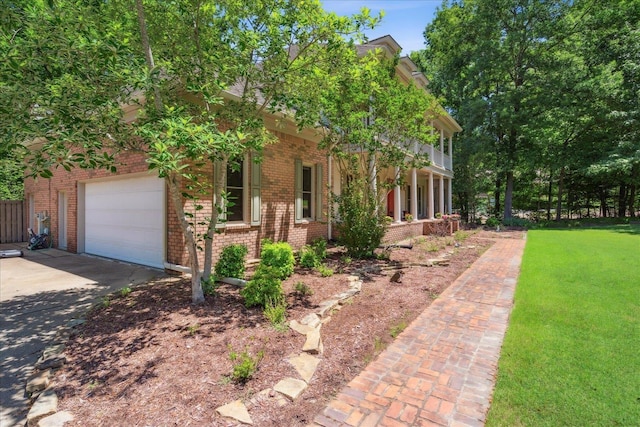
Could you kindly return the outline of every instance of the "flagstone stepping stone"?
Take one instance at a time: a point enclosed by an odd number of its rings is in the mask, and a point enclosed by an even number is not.
[[[73,416],[70,412],[66,411],[62,411],[46,417],[39,420],[37,426],[40,427],[63,427],[66,422],[69,422],[74,420]]]
[[[318,328],[310,331],[306,334],[306,338],[307,337],[302,350],[309,353],[316,354],[322,353],[322,343],[320,333],[320,329]]]
[[[294,367],[303,380],[308,384],[313,376],[321,360],[307,353],[303,353],[295,357],[289,359],[289,361]]]
[[[43,418],[57,412],[58,400],[56,393],[51,388],[47,389],[40,395],[31,408],[27,416],[27,426],[29,427],[36,426],[38,421]]]
[[[291,320],[290,324],[289,325],[291,329],[301,334],[305,335],[309,332],[316,328],[313,326],[302,324],[299,322],[295,320]]]
[[[307,388],[307,383],[301,380],[292,378],[285,378],[279,382],[274,386],[274,390],[284,395],[292,401],[299,397],[302,392]]]
[[[339,300],[335,299],[331,299],[333,300],[328,300],[321,303],[316,313],[320,318],[322,318],[331,313],[331,310],[336,307],[339,303]]]
[[[48,387],[50,382],[51,370],[47,369],[36,373],[32,375],[27,379],[26,390],[26,394],[32,394],[36,392],[42,391]]]
[[[302,319],[300,323],[304,325],[310,326],[314,328],[318,326],[320,323],[320,318],[314,313],[310,313]]]
[[[289,402],[283,395],[277,392],[271,388],[267,388],[255,394],[250,400],[247,404],[247,409],[250,410],[255,406],[270,405],[274,402],[277,407],[282,407],[288,404]]]
[[[241,400],[237,400],[217,408],[215,409],[221,416],[234,419],[248,425],[253,425],[253,422],[246,407]]]

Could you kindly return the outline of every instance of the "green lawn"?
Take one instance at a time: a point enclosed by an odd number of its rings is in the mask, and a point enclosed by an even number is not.
[[[515,303],[500,359],[498,379],[491,409],[488,416],[487,426],[640,426],[640,225],[624,225],[597,229],[537,230],[528,232],[521,273],[516,290]]]

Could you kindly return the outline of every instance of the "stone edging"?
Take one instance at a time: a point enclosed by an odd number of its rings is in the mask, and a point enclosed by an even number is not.
[[[72,319],[65,325],[59,328],[51,344],[45,349],[35,365],[36,372],[29,376],[26,383],[26,393],[30,396],[33,403],[27,415],[26,422],[26,427],[62,427],[65,422],[73,420],[73,415],[66,411],[57,412],[58,399],[51,382],[54,372],[68,362],[64,351],[66,343],[71,336],[74,328],[84,323],[85,319]]]
[[[271,388],[260,391],[247,401],[237,400],[216,408],[216,412],[220,415],[248,425],[254,424],[249,413],[252,408],[263,403],[272,402],[279,407],[286,405],[289,401],[293,401],[299,397],[307,387],[321,361],[317,356],[323,354],[323,346],[320,331],[322,325],[330,321],[333,310],[339,310],[346,301],[361,291],[362,281],[359,276],[348,276],[349,289],[321,303],[316,311],[306,316],[299,321],[292,319],[289,325],[294,331],[307,336],[301,353],[288,359],[302,379],[288,377],[283,379]]]

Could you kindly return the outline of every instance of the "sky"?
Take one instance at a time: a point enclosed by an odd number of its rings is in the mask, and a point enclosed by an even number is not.
[[[384,10],[385,14],[380,24],[375,29],[365,32],[369,39],[373,39],[386,35],[390,35],[402,46],[402,55],[409,55],[412,51],[422,49],[424,45],[424,38],[422,34],[426,26],[435,16],[436,10],[441,4],[443,0],[321,0],[325,10],[342,15],[349,15],[359,12],[363,5],[370,9],[372,15],[376,15],[380,10]]]

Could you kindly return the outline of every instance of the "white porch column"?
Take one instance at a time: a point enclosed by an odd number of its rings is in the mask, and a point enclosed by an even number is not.
[[[394,221],[398,223],[401,222],[402,218],[401,197],[401,190],[400,185],[396,185],[394,189]],[[399,167],[395,167],[395,174],[397,180],[399,176]]]
[[[418,188],[417,181],[417,169],[412,167],[411,182],[411,200],[412,202],[410,214],[413,216],[414,220],[418,220],[418,201],[417,197],[418,191],[417,186]]]
[[[451,167],[452,165],[452,136],[449,136],[448,145],[448,154],[451,161]]]
[[[371,190],[375,200],[378,200],[376,180],[377,180],[377,174],[376,159],[375,154],[371,154],[369,161],[369,172],[370,174],[369,179]],[[376,214],[381,206],[376,205]]]
[[[444,156],[444,131],[442,128],[440,131],[440,151]]]
[[[433,173],[429,171],[428,186],[428,193],[427,197],[428,201],[428,210],[427,217],[430,219],[434,219],[434,186]]]
[[[452,202],[452,178],[448,178],[448,213],[451,214],[453,213]]]
[[[444,203],[444,176],[441,175],[439,179],[439,211],[441,214],[445,214]]]

